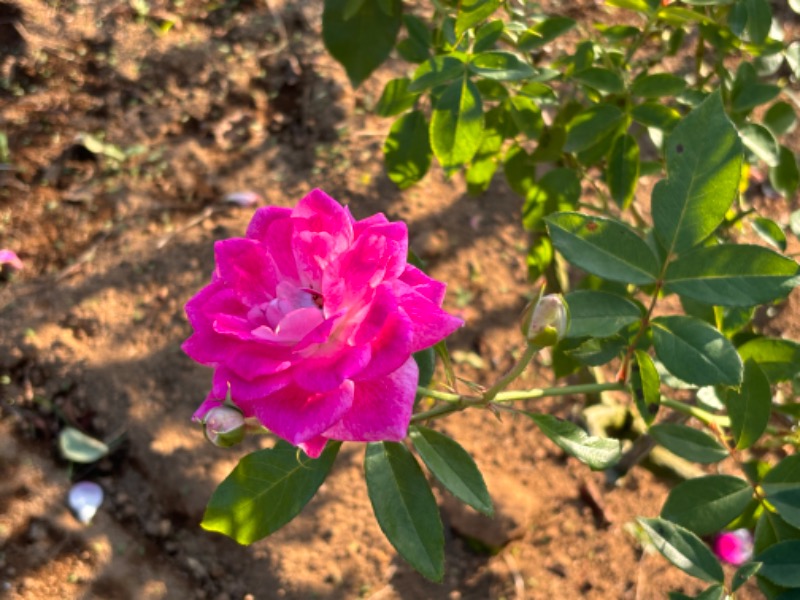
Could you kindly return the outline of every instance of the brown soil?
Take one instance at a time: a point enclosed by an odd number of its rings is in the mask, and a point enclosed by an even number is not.
[[[453,509],[445,492],[439,493],[447,535],[447,572],[443,585],[426,582],[397,557],[372,518],[361,471],[363,447],[346,445],[328,481],[300,517],[271,537],[248,548],[198,527],[206,501],[245,451],[272,443],[265,438],[225,452],[210,445],[189,419],[209,387],[210,373],[181,354],[180,345],[190,332],[182,306],[210,277],[213,240],[242,234],[253,210],[224,203],[226,194],[255,190],[266,204],[290,206],[314,186],[345,202],[359,219],[379,210],[409,223],[414,248],[427,259],[432,275],[449,283],[448,309],[463,314],[468,324],[452,341],[460,375],[485,384],[509,367],[522,346],[516,320],[532,291],[526,280],[519,200],[499,181],[481,198],[466,197],[462,180],[446,181],[435,169],[421,185],[401,194],[382,173],[380,150],[388,122],[366,115],[389,75],[378,75],[355,92],[320,44],[320,3],[236,2],[152,2],[4,0],[0,10],[0,130],[8,139],[10,170],[0,171],[0,247],[18,250],[26,269],[0,286],[0,597],[37,598],[267,598],[663,598],[671,588],[694,593],[703,587],[643,548],[631,532],[634,517],[656,515],[672,481],[639,467],[614,485],[561,453],[526,420],[472,411],[440,424],[475,455],[500,511],[496,522],[479,522],[478,531],[498,547],[488,553],[464,533],[473,517]],[[114,445],[111,456],[91,466],[70,465],[58,456],[57,433],[67,423]],[[106,500],[92,524],[83,527],[67,510],[64,497],[72,481],[95,480],[105,489]],[[579,417],[582,398],[534,405],[562,416]],[[519,386],[552,382],[544,359]],[[179,19],[167,34],[157,31],[165,20]]]

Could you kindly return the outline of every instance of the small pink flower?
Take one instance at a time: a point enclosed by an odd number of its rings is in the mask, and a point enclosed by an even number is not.
[[[3,265],[8,264],[12,269],[19,270],[23,269],[23,264],[15,252],[7,249],[0,249],[0,268]]]
[[[713,549],[718,558],[732,565],[737,566],[741,565],[750,560],[753,554],[753,537],[749,530],[745,529],[737,529],[737,530],[720,533],[713,538]]]
[[[408,235],[405,224],[389,222],[381,213],[357,222],[348,211],[320,190],[313,190],[293,209],[264,207],[257,210],[244,237],[224,240],[215,244],[216,268],[210,283],[185,305],[194,333],[183,345],[184,351],[196,361],[215,368],[211,392],[194,415],[199,421],[213,407],[221,405],[229,391],[232,402],[248,417],[254,417],[275,434],[302,448],[311,458],[319,455],[328,439],[356,441],[402,440],[407,434],[419,373],[411,354],[437,343],[463,324],[461,320],[440,309],[446,287],[407,263]]]

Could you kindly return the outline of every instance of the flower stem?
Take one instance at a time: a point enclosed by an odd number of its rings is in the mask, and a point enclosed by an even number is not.
[[[486,394],[479,396],[460,396],[456,394],[435,391],[420,387],[418,393],[437,399],[445,400],[447,404],[441,404],[429,410],[415,414],[411,419],[411,424],[439,418],[455,412],[459,412],[471,407],[485,407],[491,404],[499,405],[524,400],[548,397],[594,393],[598,392],[622,390],[626,389],[625,384],[615,383],[597,383],[548,388],[542,388],[518,391],[496,392],[492,400],[486,400]]]
[[[528,344],[522,356],[516,365],[494,385],[485,392],[482,397],[487,404],[490,402],[522,373],[532,359],[541,348],[533,344]]]
[[[715,415],[709,412],[699,408],[679,401],[666,398],[662,398],[660,403],[663,405],[693,417],[699,420],[709,426],[713,425],[727,427],[731,426],[729,417],[722,415]]]

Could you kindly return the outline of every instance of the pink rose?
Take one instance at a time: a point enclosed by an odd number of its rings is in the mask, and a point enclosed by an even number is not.
[[[738,529],[731,531],[724,532],[715,536],[713,540],[713,548],[714,552],[719,558],[728,563],[735,566],[739,566],[750,560],[753,554],[753,537],[749,530],[745,529]]]
[[[8,264],[10,268],[14,269],[19,270],[23,269],[23,264],[15,252],[7,249],[0,249],[0,267],[5,264]]]
[[[210,409],[223,403],[227,393],[247,417],[254,417],[275,434],[302,448],[311,458],[319,455],[328,439],[356,441],[402,440],[406,435],[418,382],[418,368],[411,354],[437,343],[463,324],[461,320],[440,309],[446,287],[407,263],[408,240],[406,224],[389,222],[381,213],[357,222],[348,211],[320,190],[313,190],[294,209],[263,207],[256,211],[245,236],[215,243],[216,267],[210,283],[186,304],[186,313],[195,333],[182,345],[185,352],[196,361],[215,368],[211,392],[193,417],[201,420]]]

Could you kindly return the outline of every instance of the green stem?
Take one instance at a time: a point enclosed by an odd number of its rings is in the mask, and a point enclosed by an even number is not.
[[[483,394],[482,398],[487,403],[491,402],[494,398],[521,374],[536,354],[541,348],[533,344],[528,344],[519,362],[503,377],[499,381]]]
[[[418,392],[423,395],[434,398],[445,400],[447,404],[442,404],[426,411],[412,415],[411,424],[439,418],[455,412],[459,412],[471,407],[485,407],[493,404],[498,405],[518,401],[547,397],[595,393],[606,391],[617,391],[626,389],[625,384],[613,383],[595,383],[569,386],[503,392],[497,391],[492,400],[487,400],[485,396],[460,396],[452,393],[440,392],[426,388],[419,387]]]
[[[455,393],[439,391],[424,387],[418,385],[417,389],[417,393],[423,396],[438,400],[441,400],[447,402],[457,402],[464,398],[460,395]]]
[[[662,398],[660,403],[663,405],[693,417],[710,426],[714,425],[726,427],[730,427],[730,421],[729,417],[722,415],[715,415],[709,412],[699,408],[679,401],[666,398]]]
[[[546,397],[553,397],[569,395],[590,394],[608,391],[620,391],[626,389],[626,385],[621,383],[591,383],[568,386],[517,391],[510,391],[498,393],[493,402],[500,403],[509,402]]]

